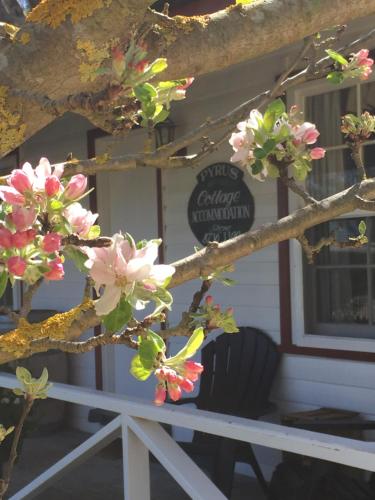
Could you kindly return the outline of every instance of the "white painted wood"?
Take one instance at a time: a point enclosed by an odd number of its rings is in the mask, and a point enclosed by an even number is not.
[[[122,416],[122,434],[123,456],[124,494],[125,500],[150,500],[150,473],[149,450],[138,436],[128,425],[128,419]]]
[[[48,393],[50,397],[74,403],[97,407],[114,411],[133,417],[143,418],[147,420],[171,424],[212,434],[231,438],[275,449],[301,454],[371,471],[375,471],[375,443],[349,439],[292,428],[266,422],[257,421],[199,410],[183,409],[167,404],[163,407],[157,407],[149,402],[89,389],[84,389],[63,384],[55,384]],[[16,384],[15,376],[0,374],[0,386],[12,389]]]
[[[152,421],[130,417],[125,418],[128,425],[153,454],[185,491],[194,500],[203,500],[208,499],[223,500],[226,498],[220,491],[173,439],[158,423]]]
[[[84,462],[92,456],[112,442],[116,438],[120,437],[121,419],[120,415],[73,450],[27,485],[9,499],[14,500],[31,499],[71,471],[75,467]]]

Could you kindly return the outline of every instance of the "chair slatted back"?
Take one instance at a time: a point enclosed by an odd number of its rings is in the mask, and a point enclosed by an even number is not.
[[[202,362],[205,368],[201,378],[200,391],[197,400],[197,407],[205,410],[253,418],[260,416],[261,409],[267,404],[280,357],[276,345],[270,337],[259,329],[248,327],[241,327],[237,334],[222,334],[202,348]]]

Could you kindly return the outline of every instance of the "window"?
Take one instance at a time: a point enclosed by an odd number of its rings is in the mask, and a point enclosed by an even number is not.
[[[345,217],[317,226],[306,233],[310,242],[315,243],[323,237],[334,233],[338,241],[347,241],[349,237],[358,235],[358,224],[363,218],[366,222],[369,245],[355,249],[331,247],[324,248],[316,258],[314,264],[308,264],[297,242],[291,243],[291,292],[292,314],[292,343],[298,346],[375,352],[375,216],[361,212],[355,212]],[[359,114],[366,110],[375,114],[375,82],[361,82],[338,89],[325,82],[319,82],[306,85],[297,90],[291,98],[304,110],[305,119],[316,124],[320,132],[319,145],[326,148],[327,152],[325,159],[314,162],[314,168],[306,182],[306,188],[316,199],[321,199],[344,189],[359,180],[359,175],[340,131],[341,116],[347,113]],[[369,176],[375,176],[375,141],[369,141],[363,147],[361,152]],[[291,210],[300,206],[300,201],[290,195]]]

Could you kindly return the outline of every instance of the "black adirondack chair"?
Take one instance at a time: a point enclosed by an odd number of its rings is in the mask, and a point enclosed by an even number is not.
[[[195,403],[198,409],[206,410],[248,418],[256,419],[275,410],[275,406],[269,402],[269,396],[278,365],[280,356],[276,345],[270,337],[259,329],[248,327],[241,327],[238,334],[222,334],[202,349],[202,363],[205,367],[201,378],[199,394],[194,398],[184,398],[175,404]],[[213,481],[229,499],[232,490],[235,462],[247,462],[252,468],[263,490],[267,494],[268,486],[251,445],[240,441],[210,435],[199,432],[195,432],[191,443],[178,443],[191,455],[208,455],[213,457]]]

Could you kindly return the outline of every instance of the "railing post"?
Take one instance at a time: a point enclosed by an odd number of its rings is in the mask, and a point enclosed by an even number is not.
[[[124,493],[125,500],[150,500],[150,474],[149,451],[142,442],[128,426],[124,416],[122,418],[122,436],[123,458]]]

